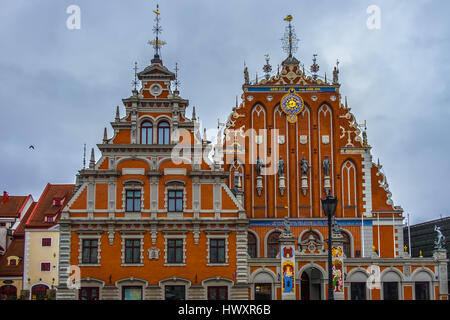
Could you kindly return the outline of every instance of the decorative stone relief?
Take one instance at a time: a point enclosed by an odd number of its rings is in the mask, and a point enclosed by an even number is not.
[[[336,96],[334,95],[333,94],[330,98],[330,100],[335,101],[336,100]]]
[[[250,95],[247,97],[248,102],[249,101],[252,101],[254,97]]]
[[[160,249],[155,247],[154,247],[148,249],[148,255],[150,260],[158,260],[160,255]]]
[[[322,138],[322,143],[325,144],[329,144],[330,140],[330,139],[329,135],[323,135]]]
[[[279,135],[278,138],[278,143],[280,144],[284,144],[285,142],[285,136],[283,135]]]
[[[272,101],[273,99],[274,98],[270,95],[269,95],[266,97],[268,101]]]

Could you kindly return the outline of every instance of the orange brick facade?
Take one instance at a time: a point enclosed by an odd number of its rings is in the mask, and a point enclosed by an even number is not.
[[[198,132],[199,125],[195,115],[187,116],[188,101],[180,97],[178,91],[170,87],[176,76],[164,66],[156,53],[150,65],[137,75],[143,87],[124,100],[125,115],[121,117],[119,107],[112,125],[113,133],[109,138],[106,129],[102,144],[97,144],[102,154],[96,161],[93,149],[89,168],[81,169],[77,177],[76,191],[61,215],[60,266],[58,299],[161,299],[174,297],[185,299],[282,299],[280,261],[278,237],[285,229],[283,219],[288,218],[295,241],[295,298],[302,299],[327,299],[327,222],[320,201],[328,193],[338,198],[335,222],[343,241],[344,257],[342,299],[446,299],[448,291],[442,276],[447,254],[436,252],[436,259],[411,258],[403,249],[403,209],[393,204],[382,166],[372,161],[371,150],[365,133],[341,95],[337,66],[332,81],[307,75],[302,64],[290,55],[276,74],[250,83],[246,69],[241,100],[233,109],[215,145]],[[281,105],[290,88],[303,100],[303,110],[290,122]],[[215,150],[213,162],[203,155]],[[279,171],[281,158],[284,172]],[[262,173],[256,165],[261,162]]]

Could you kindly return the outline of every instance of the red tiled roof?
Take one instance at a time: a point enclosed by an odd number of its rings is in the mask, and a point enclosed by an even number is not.
[[[24,215],[19,225],[16,229],[13,235],[15,236],[13,237],[23,237],[25,234],[25,225],[34,208],[37,203],[38,202],[33,202],[30,206],[26,213]]]
[[[29,218],[27,219],[25,227],[30,228],[36,227],[40,227],[49,228],[55,226],[62,210],[67,203],[72,197],[75,186],[74,184],[52,184],[48,183],[40,198],[34,208]],[[60,206],[53,206],[53,199],[64,199]],[[50,223],[45,222],[45,216],[54,216],[54,222]]]
[[[4,198],[2,195],[0,198],[0,217],[6,217],[17,218],[20,216],[20,212],[24,205],[28,197],[29,196],[8,196],[6,203],[3,202]]]
[[[23,263],[24,249],[24,245],[25,239],[14,239],[3,256],[0,257],[0,277],[9,276],[22,276],[23,272]],[[10,256],[17,256],[20,258],[18,264],[14,266],[8,266],[7,259]]]

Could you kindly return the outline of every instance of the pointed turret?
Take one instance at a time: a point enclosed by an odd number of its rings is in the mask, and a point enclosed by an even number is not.
[[[94,148],[92,148],[91,151],[91,156],[89,165],[89,169],[94,169],[95,167],[95,159]]]
[[[105,126],[104,130],[103,143],[103,144],[107,144],[108,143],[107,134],[107,129]]]

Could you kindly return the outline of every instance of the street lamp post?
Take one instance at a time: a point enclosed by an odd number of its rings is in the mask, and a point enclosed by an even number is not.
[[[332,230],[331,232],[332,226],[332,217],[334,216],[337,204],[338,199],[328,194],[325,199],[321,199],[322,207],[326,216],[328,217],[328,300],[334,300],[334,295],[332,283]]]

